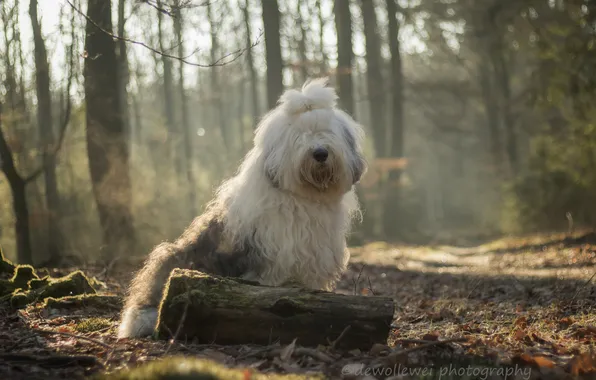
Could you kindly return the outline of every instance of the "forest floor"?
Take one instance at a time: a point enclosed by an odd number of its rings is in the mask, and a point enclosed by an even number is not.
[[[550,235],[503,239],[474,247],[432,246],[397,246],[384,243],[373,243],[353,248],[350,268],[339,284],[338,292],[391,296],[398,305],[388,345],[375,345],[368,351],[340,352],[329,347],[306,350],[291,345],[275,351],[272,347],[232,346],[176,341],[155,341],[148,339],[117,340],[115,333],[118,325],[119,301],[99,307],[77,305],[54,307],[38,303],[19,310],[0,308],[0,379],[73,379],[111,374],[165,357],[182,357],[204,358],[223,367],[208,364],[205,368],[223,378],[245,379],[276,378],[273,374],[301,374],[305,379],[321,375],[328,378],[459,379],[537,379],[596,378],[596,233],[578,236]],[[135,268],[123,268],[107,273],[103,268],[79,268],[107,285],[101,292],[121,296]],[[72,269],[50,270],[52,276],[68,274]],[[224,367],[239,369],[226,374]],[[152,378],[144,373],[135,378]],[[171,368],[182,368],[180,362]]]

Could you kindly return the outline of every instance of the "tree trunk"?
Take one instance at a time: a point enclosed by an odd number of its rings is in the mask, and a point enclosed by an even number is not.
[[[56,158],[53,153],[55,141],[53,126],[52,105],[50,89],[50,77],[48,60],[37,12],[38,4],[37,0],[31,0],[29,4],[29,12],[33,31],[36,86],[36,92],[38,104],[37,111],[37,118],[43,156],[45,195],[45,201],[48,213],[48,242],[47,246],[48,252],[47,263],[55,263],[59,260],[62,243],[62,234],[59,225],[61,212],[60,207],[60,198],[58,188],[56,172]]]
[[[267,91],[268,107],[271,109],[275,108],[278,100],[284,90],[283,81],[283,64],[281,52],[280,29],[280,15],[277,0],[262,0],[262,15],[264,28],[265,40],[267,71]]]
[[[338,91],[339,100],[341,108],[352,116],[354,116],[353,83],[352,78],[352,68],[354,55],[352,41],[352,22],[349,1],[335,0],[334,8],[337,39],[338,53],[337,75]]]
[[[497,107],[495,106],[498,102],[494,94],[494,91],[491,79],[491,67],[490,63],[485,60],[478,63],[480,85],[482,96],[482,100],[486,117],[488,129],[489,147],[494,168],[498,177],[501,173],[502,159],[502,151],[500,127],[500,120]]]
[[[279,340],[281,344],[291,343],[296,337],[299,345],[310,346],[325,345],[338,338],[346,328],[350,327],[338,343],[337,348],[368,350],[375,343],[386,344],[395,306],[391,297],[350,296],[304,289],[260,286],[234,279],[211,276],[198,271],[175,269],[171,274],[160,310],[157,332],[160,338],[171,339],[173,332],[178,331],[178,336],[188,339],[198,338],[199,342],[207,342],[219,344],[268,344]]]
[[[18,109],[19,97],[19,90],[17,84],[15,64],[12,60],[12,46],[15,41],[14,38],[10,38],[10,30],[16,31],[20,25],[15,24],[18,22],[18,7],[15,3],[10,8],[8,4],[0,2],[2,9],[0,9],[1,21],[4,40],[4,51],[2,55],[5,71],[3,80],[6,93],[6,100],[9,109],[14,110]]]
[[[111,37],[97,28],[94,23],[105,30],[112,30],[111,0],[89,0],[88,4],[87,17],[93,22],[87,22],[86,28],[85,49],[87,56],[84,65],[84,82],[86,106],[86,139],[92,185],[102,229],[105,252],[104,259],[109,260],[120,255],[130,255],[136,241],[131,210],[132,196],[129,169],[129,152],[120,104],[120,94],[118,80],[118,65],[115,42]]]
[[[188,105],[188,97],[185,88],[185,77],[184,68],[185,64],[179,61],[179,84],[180,100],[181,126],[183,131],[185,164],[188,196],[188,206],[189,216],[191,221],[197,214],[196,197],[195,191],[196,187],[192,163],[193,163],[193,156],[192,147],[193,135],[190,124]],[[183,17],[180,11],[180,0],[177,0],[175,4],[177,7],[176,17],[173,18],[174,26],[178,47],[178,56],[185,57],[185,52],[182,35],[183,29]]]
[[[300,62],[299,63],[300,67],[301,83],[303,83],[309,78],[309,74],[308,67],[309,64],[306,52],[307,34],[301,10],[303,1],[299,0],[296,3],[296,13],[297,17],[296,22],[296,26],[300,33],[300,36],[298,42],[298,50]]]
[[[160,55],[163,71],[163,94],[165,117],[167,126],[169,151],[171,155],[169,159],[173,160],[174,176],[178,181],[179,175],[183,171],[180,150],[178,147],[181,137],[177,125],[175,116],[174,103],[173,82],[172,63],[171,59]],[[166,52],[169,48],[165,41],[163,23],[163,12],[157,9],[158,23],[158,39],[161,52]],[[161,9],[162,3],[158,0],[157,4]]]
[[[388,19],[389,44],[391,57],[392,97],[392,119],[390,156],[393,158],[402,158],[404,154],[404,124],[403,105],[404,101],[403,88],[403,73],[399,37],[400,26],[397,16],[397,10],[396,0],[386,0]],[[399,224],[397,220],[400,214],[399,209],[400,188],[399,181],[402,173],[401,169],[394,169],[389,172],[389,178],[387,196],[383,210],[383,222],[384,232],[386,237],[395,237],[399,232]]]
[[[385,95],[383,78],[382,73],[382,64],[380,48],[380,39],[377,32],[378,24],[373,0],[360,0],[364,27],[364,32],[366,44],[367,80],[367,88],[370,113],[370,121],[373,132],[373,140],[375,148],[376,157],[386,157],[386,152],[387,132],[385,122]]]
[[[222,101],[222,86],[220,85],[219,70],[219,66],[213,66],[211,69],[211,83],[210,94],[213,101],[213,108],[218,113],[214,115],[214,125],[219,125],[224,146],[228,151],[231,147],[231,143],[229,133],[226,124],[225,116]],[[218,59],[219,47],[219,43],[217,35],[217,26],[215,21],[211,2],[207,2],[207,6],[208,20],[210,25],[211,45],[211,60],[214,64]]]
[[[319,44],[321,56],[320,71],[320,75],[326,75],[327,71],[327,64],[328,58],[324,46],[324,31],[325,21],[322,14],[321,0],[316,0],[316,6],[318,15],[319,27],[320,25],[319,34]]]
[[[245,0],[244,7],[242,8],[244,21],[246,40],[245,44],[247,49],[247,60],[250,77],[250,85],[252,108],[253,129],[257,127],[260,113],[258,86],[258,80],[254,64],[253,50],[248,48],[252,45],[251,36],[252,36],[251,31],[250,16],[248,8],[249,8],[249,0]]]
[[[492,41],[493,34],[498,32],[489,27],[490,23],[485,10],[479,10],[476,12],[472,12],[469,17],[472,21],[467,35],[477,56],[476,68],[478,75],[478,83],[481,94],[481,99],[484,110],[484,115],[486,119],[487,130],[482,133],[488,146],[493,169],[493,175],[500,177],[502,173],[503,152],[501,131],[500,126],[501,122],[498,107],[498,90],[494,83],[495,77],[494,72],[494,68],[491,56],[491,51],[494,45]]]
[[[131,95],[132,106],[134,125],[131,129],[130,137],[135,144],[142,145],[148,142],[146,140],[146,135],[143,134],[143,125],[142,120],[140,100],[139,101],[138,96],[133,93]]]
[[[12,152],[5,138],[2,128],[2,103],[0,103],[0,167],[8,180],[11,190],[13,201],[13,209],[15,220],[15,230],[17,249],[17,261],[21,264],[33,264],[29,225],[29,217],[27,200],[26,195],[26,182],[19,174],[16,169]]]
[[[241,157],[244,156],[249,149],[248,144],[245,137],[246,136],[245,129],[244,121],[245,107],[245,86],[244,75],[242,75],[242,79],[238,82],[237,99],[238,103],[237,107],[238,113],[237,121],[238,119],[238,133],[240,152],[239,156]]]
[[[505,144],[507,156],[511,174],[515,176],[519,172],[517,144],[517,134],[515,128],[515,123],[511,111],[511,100],[510,77],[503,49],[492,52],[496,78],[495,81],[499,84],[501,97],[500,102],[502,119],[505,133]]]
[[[504,134],[505,152],[511,175],[516,175],[518,172],[518,162],[517,139],[514,120],[511,110],[511,99],[510,76],[507,63],[506,54],[506,44],[503,39],[500,22],[498,19],[502,9],[498,2],[486,10],[486,22],[488,29],[488,41],[486,53],[490,61],[492,67],[493,81],[497,93],[496,102],[491,106],[498,109],[500,114],[500,119],[504,128]]]
[[[123,40],[118,40],[118,53],[117,57],[118,59],[120,99],[121,112],[129,146],[132,146],[132,134],[130,118],[130,112],[129,108],[127,87],[130,79],[130,73],[128,63],[128,59],[126,42]],[[125,37],[125,24],[126,20],[124,15],[126,0],[118,0],[118,24],[117,26],[118,36]]]
[[[354,59],[352,35],[352,20],[350,6],[350,2],[342,0],[335,0],[334,7],[335,24],[337,37],[338,60],[336,73],[339,102],[340,107],[351,116],[355,117],[354,86],[352,74],[352,68]],[[374,223],[373,216],[368,212],[364,212],[363,221],[355,230],[360,230],[360,240],[363,236],[371,236]],[[363,210],[367,209],[363,193],[361,188],[358,184],[356,189],[361,206]],[[358,241],[354,243],[360,244],[363,241]],[[358,235],[354,233],[352,236]]]

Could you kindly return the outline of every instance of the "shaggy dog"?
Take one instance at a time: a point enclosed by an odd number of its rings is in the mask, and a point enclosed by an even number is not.
[[[118,338],[150,336],[156,327],[158,308],[165,285],[173,268],[188,268],[228,277],[237,277],[271,286],[279,286],[291,284],[313,289],[332,290],[335,283],[346,267],[349,257],[346,245],[346,235],[349,231],[352,217],[359,214],[358,202],[353,186],[367,169],[360,145],[364,136],[361,127],[346,113],[336,108],[337,95],[324,78],[306,82],[301,91],[288,89],[280,98],[277,107],[264,116],[255,133],[254,146],[244,159],[236,175],[223,183],[216,191],[215,198],[176,241],[156,246],[132,282],[125,302]]]

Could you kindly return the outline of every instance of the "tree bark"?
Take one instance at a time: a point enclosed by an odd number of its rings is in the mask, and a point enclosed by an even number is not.
[[[510,76],[503,50],[492,51],[496,78],[496,83],[499,83],[501,99],[500,103],[502,119],[504,127],[506,152],[509,164],[510,172],[514,177],[519,171],[519,163],[517,147],[517,136],[514,119],[511,110],[511,99]]]
[[[128,99],[128,93],[127,88],[130,78],[130,72],[128,63],[128,59],[126,42],[123,40],[118,40],[117,49],[118,47],[118,67],[120,95],[120,104],[122,112],[122,116],[125,130],[127,135],[127,140],[131,146],[132,144],[132,134],[130,118],[130,109]],[[126,33],[125,28],[126,19],[125,18],[125,6],[126,0],[118,0],[118,22],[117,26],[118,36],[125,37]]]
[[[214,103],[213,109],[218,113],[214,115],[214,125],[219,125],[224,146],[227,150],[231,148],[231,143],[228,129],[226,125],[224,110],[222,102],[222,86],[220,85],[219,70],[219,66],[214,66],[210,68],[211,74],[211,83],[210,94]],[[210,54],[211,52],[211,61],[216,62],[218,58],[219,44],[217,33],[217,24],[214,18],[213,9],[212,10],[213,4],[208,1],[207,6],[208,21],[210,25],[211,45]]]
[[[278,100],[282,93],[284,88],[283,83],[283,64],[281,52],[280,31],[280,15],[277,0],[262,0],[262,15],[264,28],[265,40],[267,71],[267,91],[268,107],[271,109],[275,108]]]
[[[319,44],[321,56],[320,71],[320,75],[326,75],[327,71],[327,63],[328,59],[327,55],[325,51],[324,42],[324,34],[325,20],[322,14],[321,0],[316,0],[316,6],[318,15],[319,27],[320,25],[319,34]]]
[[[19,88],[17,84],[16,72],[15,68],[16,64],[12,60],[13,43],[17,42],[14,32],[18,29],[18,4],[13,4],[11,8],[8,4],[1,4],[2,8],[0,11],[4,43],[4,51],[2,55],[5,71],[3,80],[6,93],[6,101],[10,110],[19,110],[19,98],[21,97],[19,93]],[[13,32],[12,38],[10,38],[11,34],[11,28]],[[23,92],[23,87],[21,87],[21,92]]]
[[[181,125],[183,132],[184,164],[186,174],[188,201],[189,220],[191,220],[197,215],[196,196],[195,191],[196,187],[194,173],[192,169],[193,155],[192,148],[193,134],[190,125],[188,105],[188,98],[185,87],[185,77],[184,68],[185,64],[179,61],[179,76],[178,74],[179,83],[180,101]],[[181,1],[177,0],[175,4],[177,8],[175,17],[173,18],[174,28],[178,46],[178,56],[185,57],[185,52],[182,35],[183,29],[183,17],[180,11]]]
[[[339,102],[342,109],[353,117],[354,115],[353,84],[352,77],[352,69],[354,53],[353,54],[352,33],[352,22],[349,1],[335,0],[334,9],[338,51],[337,78]]]
[[[87,15],[95,23],[87,22],[86,28],[85,49],[87,56],[84,63],[84,83],[86,106],[86,139],[92,185],[102,229],[105,252],[104,258],[109,260],[120,255],[130,255],[136,241],[131,210],[132,196],[129,168],[129,153],[126,133],[120,106],[120,94],[118,80],[118,65],[115,42],[112,37],[97,28],[94,23],[105,30],[112,30],[111,0],[89,0]]]
[[[163,75],[163,96],[165,116],[167,126],[169,151],[174,169],[175,178],[179,180],[179,173],[183,172],[180,150],[178,147],[181,137],[179,129],[176,122],[174,106],[174,102],[172,62],[170,58],[163,56],[158,57],[162,61]],[[163,16],[163,12],[157,9],[158,25],[158,41],[161,51],[164,52],[169,50],[164,37]],[[158,0],[157,4],[161,9],[162,3]]]
[[[246,137],[244,121],[245,107],[245,88],[244,73],[242,73],[243,79],[238,82],[237,99],[238,104],[237,105],[238,117],[237,115],[238,127],[238,137],[240,145],[240,157],[244,156],[249,149],[250,144],[246,141]]]
[[[386,0],[388,19],[389,43],[391,58],[392,104],[392,119],[390,156],[393,158],[402,158],[404,154],[404,124],[403,105],[404,101],[403,88],[403,71],[399,38],[400,25],[397,16],[398,8],[395,0]],[[397,223],[400,205],[399,203],[400,191],[399,181],[402,173],[402,169],[394,169],[389,172],[389,177],[387,197],[383,211],[383,224],[384,232],[386,237],[395,237],[399,232],[399,223]]]
[[[483,104],[488,128],[489,147],[494,168],[495,168],[497,176],[501,174],[502,160],[502,151],[500,126],[500,120],[498,110],[496,106],[498,102],[495,96],[491,78],[491,62],[484,59],[478,63],[479,78]],[[486,56],[483,52],[481,55]]]
[[[31,0],[29,4],[29,13],[33,31],[35,66],[36,90],[38,104],[37,111],[38,126],[41,142],[41,148],[43,153],[42,162],[44,169],[45,201],[48,213],[48,233],[47,237],[48,263],[55,263],[59,260],[62,243],[62,233],[59,226],[60,216],[60,198],[58,188],[56,172],[56,158],[53,152],[55,142],[53,122],[49,66],[45,44],[42,34],[37,12],[38,4],[37,0]]]
[[[201,342],[221,344],[267,344],[279,340],[281,344],[286,344],[297,338],[297,344],[307,346],[327,345],[329,340],[336,340],[349,325],[350,327],[335,346],[339,348],[368,350],[375,343],[386,344],[394,311],[394,301],[389,297],[352,296],[295,288],[267,287],[229,278],[221,278],[190,270],[175,269],[172,273],[160,309],[157,333],[160,338],[171,339],[174,332],[178,331],[178,336],[188,339],[197,338]]]
[[[253,50],[249,48],[252,46],[251,35],[251,29],[249,9],[249,0],[245,0],[244,7],[242,8],[244,21],[246,41],[245,42],[247,50],[246,52],[247,56],[247,61],[250,78],[250,85],[252,108],[253,128],[257,128],[260,111],[260,106],[258,88],[258,80],[254,64]]]
[[[296,22],[296,27],[299,31],[300,35],[297,42],[298,42],[299,63],[300,67],[301,83],[303,83],[309,78],[309,74],[308,65],[309,65],[308,58],[306,52],[307,36],[307,32],[305,26],[305,22],[303,19],[302,10],[303,0],[298,0],[296,3],[296,13],[297,17]]]
[[[29,215],[26,194],[26,182],[19,174],[16,169],[12,152],[5,138],[2,128],[2,103],[0,103],[0,167],[8,180],[11,190],[13,201],[13,209],[15,220],[15,231],[17,247],[17,261],[21,264],[33,264],[29,225]]]
[[[385,122],[385,95],[383,78],[382,73],[382,64],[380,46],[380,39],[377,32],[378,24],[373,0],[361,0],[361,7],[364,26],[365,43],[366,47],[367,77],[367,88],[370,113],[370,121],[373,132],[373,140],[377,157],[386,157],[386,150],[387,133]]]

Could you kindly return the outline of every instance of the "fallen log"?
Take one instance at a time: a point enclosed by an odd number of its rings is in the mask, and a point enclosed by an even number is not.
[[[297,337],[296,344],[303,346],[332,345],[337,348],[348,349],[369,349],[375,343],[386,344],[394,312],[394,303],[390,297],[346,295],[296,288],[268,287],[237,279],[217,277],[197,271],[176,269],[171,274],[160,308],[156,334],[158,338],[183,340],[197,338],[200,343],[233,344],[270,344],[278,341],[282,344],[290,343]]]

